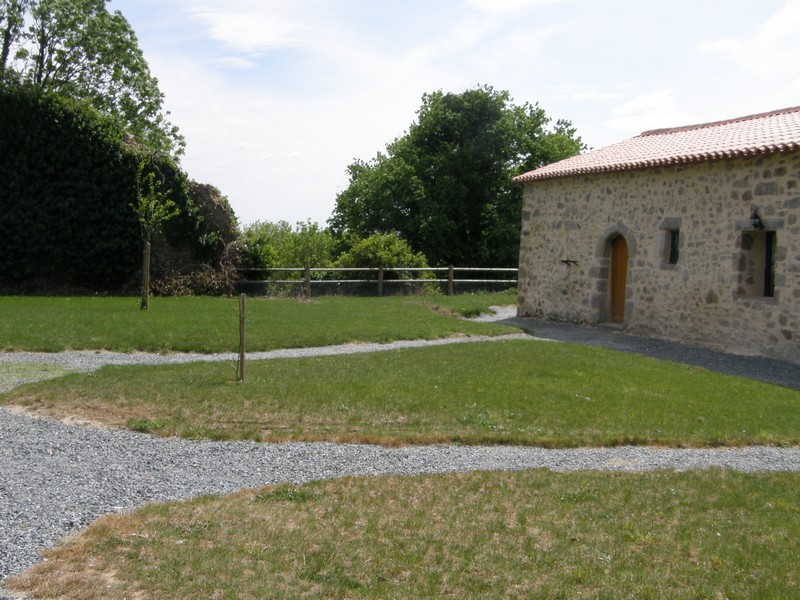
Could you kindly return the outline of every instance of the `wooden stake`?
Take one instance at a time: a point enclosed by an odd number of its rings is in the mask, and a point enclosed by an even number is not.
[[[240,311],[240,325],[239,330],[240,334],[239,357],[237,377],[239,383],[245,383],[245,360],[246,356],[245,341],[246,302],[246,294],[241,294],[239,299]]]
[[[450,264],[448,271],[448,288],[447,295],[450,296],[454,295],[454,267]]]
[[[147,310],[149,306],[150,276],[151,243],[149,241],[145,243],[143,262],[143,275],[142,294],[140,306],[141,310]]]

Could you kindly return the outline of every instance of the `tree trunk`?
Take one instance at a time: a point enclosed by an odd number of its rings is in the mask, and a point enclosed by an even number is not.
[[[151,244],[149,241],[145,243],[143,262],[143,274],[142,293],[140,307],[141,310],[147,310],[149,307],[150,283],[150,266]]]

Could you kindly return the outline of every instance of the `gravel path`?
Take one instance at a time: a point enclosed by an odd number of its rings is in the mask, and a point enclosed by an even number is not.
[[[72,426],[49,420],[20,416],[0,407],[0,580],[37,562],[40,551],[105,514],[136,508],[147,503],[183,499],[203,494],[225,494],[244,488],[283,482],[301,482],[352,475],[437,473],[480,469],[503,470],[535,468],[558,470],[601,470],[636,471],[659,469],[691,469],[717,467],[747,471],[800,471],[800,448],[751,447],[742,449],[686,450],[631,447],[604,449],[549,450],[538,448],[435,446],[394,448],[324,443],[260,444],[245,442],[203,442],[161,438],[124,431],[113,431]],[[20,353],[0,354],[0,362],[23,364],[47,362],[71,369],[91,371],[105,364],[147,364],[204,360],[236,360],[235,356],[119,354],[104,352],[70,352],[57,354]],[[350,353],[459,342],[487,341],[484,337],[430,342],[399,342],[392,344],[353,344],[321,349],[287,350],[249,355],[254,359]],[[13,385],[13,381],[0,381],[0,391]],[[525,335],[508,337],[531,339]]]

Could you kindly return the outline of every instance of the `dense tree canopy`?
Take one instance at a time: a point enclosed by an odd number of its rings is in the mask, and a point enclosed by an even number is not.
[[[0,238],[4,245],[0,257],[0,288],[46,289],[50,286],[79,287],[96,290],[117,290],[128,285],[141,265],[142,238],[137,213],[137,183],[147,182],[151,190],[170,198],[178,214],[164,225],[163,244],[195,261],[205,260],[215,265],[222,250],[217,242],[230,243],[233,217],[217,219],[199,204],[186,175],[171,157],[146,155],[125,141],[126,133],[119,120],[98,113],[88,103],[29,86],[0,87]],[[220,210],[230,211],[226,203]]]
[[[364,238],[376,233],[398,233],[417,252],[421,252],[434,264],[456,264],[460,266],[516,266],[518,260],[522,191],[511,182],[513,177],[523,172],[579,153],[584,145],[569,121],[559,120],[553,125],[539,105],[515,105],[507,92],[481,86],[459,94],[436,92],[424,95],[418,117],[405,135],[387,146],[387,150],[368,163],[358,160],[348,166],[349,187],[338,195],[334,212],[328,224],[339,236],[350,232]]]
[[[151,74],[131,26],[119,11],[107,11],[108,0],[0,0],[0,177],[0,235],[7,251],[0,254],[0,288],[43,290],[52,287],[118,290],[127,288],[140,265],[141,236],[152,242],[159,275],[196,269],[199,263],[221,267],[239,230],[227,200],[215,188],[190,182],[177,161],[184,143],[176,128],[167,122],[158,82]]]
[[[121,119],[126,130],[152,151],[174,154],[182,153],[184,141],[177,129],[167,121],[163,106],[163,97],[138,44],[137,38],[129,23],[119,11],[109,12],[106,7],[107,0],[0,0],[0,83],[26,83],[42,90],[88,101],[101,112]]]

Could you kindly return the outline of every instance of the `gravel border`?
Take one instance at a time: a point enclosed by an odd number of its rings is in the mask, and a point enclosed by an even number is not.
[[[126,431],[71,426],[56,421],[20,416],[0,407],[0,463],[4,466],[0,491],[0,578],[19,572],[39,561],[39,552],[105,514],[134,509],[147,503],[178,500],[206,494],[227,494],[245,488],[284,482],[298,483],[352,475],[413,474],[479,470],[509,470],[544,468],[560,471],[584,470],[625,471],[704,469],[714,467],[744,471],[800,471],[800,448],[751,447],[739,449],[674,449],[635,447],[553,450],[531,447],[412,446],[395,449],[369,445],[318,443],[259,444],[252,442],[217,442],[168,439]]]
[[[545,468],[557,471],[585,470],[626,471],[706,469],[714,467],[744,471],[800,471],[800,448],[751,447],[736,449],[674,449],[635,447],[553,450],[529,447],[412,446],[394,449],[368,445],[317,443],[261,444],[249,442],[216,442],[167,439],[125,431],[87,428],[19,415],[0,407],[0,580],[39,561],[39,552],[105,514],[130,510],[151,502],[173,501],[205,494],[227,494],[245,488],[284,482],[297,483],[351,475],[414,474],[478,470],[509,470]],[[54,364],[68,369],[92,371],[106,364],[156,364],[204,361],[236,361],[236,355],[161,355],[100,352],[68,352],[60,353],[0,353],[0,362],[19,364]],[[251,360],[370,352],[456,343],[533,339],[526,334],[499,337],[451,338],[447,340],[398,342],[387,344],[349,344],[333,347],[248,354]],[[525,320],[523,324],[548,338],[586,337],[596,328],[561,328]],[[490,319],[520,326],[519,320],[501,311]],[[598,332],[613,347],[630,340]],[[675,344],[673,361],[686,354],[683,346]],[[0,391],[14,385],[15,381],[0,381]]]
[[[0,364],[49,364],[76,371],[92,372],[104,366],[176,364],[183,364],[195,362],[225,362],[238,363],[238,353],[207,354],[191,353],[161,354],[135,352],[129,353],[102,351],[65,351],[56,353],[36,352],[18,352],[0,353]],[[499,336],[473,336],[455,337],[431,340],[407,340],[384,343],[352,343],[323,347],[287,349],[259,352],[247,352],[247,360],[262,360],[340,355],[381,352],[399,349],[449,345],[465,343],[498,342],[508,340],[530,340],[534,338],[524,333]],[[0,392],[6,391],[17,384],[15,380],[4,381],[0,372]]]

